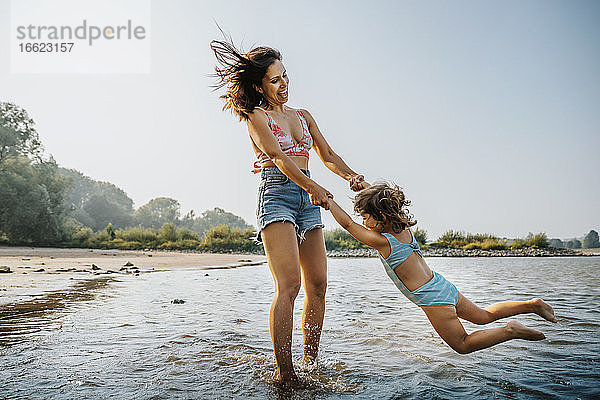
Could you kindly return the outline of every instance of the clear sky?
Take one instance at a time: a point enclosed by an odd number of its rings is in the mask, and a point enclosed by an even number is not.
[[[209,87],[215,81],[208,76],[216,63],[208,42],[220,38],[214,19],[247,51],[255,44],[279,48],[290,77],[290,106],[309,109],[335,151],[370,181],[383,178],[398,183],[413,202],[412,212],[432,240],[448,229],[493,233],[500,236],[521,237],[530,232],[546,232],[550,237],[571,238],[600,228],[600,23],[599,1],[298,1],[294,2],[238,1],[151,1],[151,74],[10,74],[10,1],[0,0],[0,99],[0,101],[11,101],[27,109],[36,122],[43,145],[62,167],[73,168],[94,179],[108,181],[124,189],[138,207],[156,197],[169,196],[180,201],[183,215],[192,208],[198,213],[217,205],[255,224],[257,176],[249,171],[254,158],[245,125],[221,110],[222,103]],[[315,180],[331,191],[346,209],[351,210],[350,192],[345,182],[325,169],[315,153],[311,151],[311,169]],[[326,227],[335,228],[334,220],[324,211]]]

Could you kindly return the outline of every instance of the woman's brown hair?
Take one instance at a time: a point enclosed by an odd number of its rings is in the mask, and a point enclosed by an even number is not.
[[[264,96],[256,89],[262,87],[262,80],[269,66],[274,62],[282,59],[280,52],[273,48],[261,46],[253,48],[249,53],[243,54],[235,47],[230,38],[223,41],[213,40],[210,44],[219,65],[215,67],[215,76],[219,81],[213,86],[215,90],[227,86],[226,94],[219,96],[225,100],[224,110],[230,110],[242,120],[247,120],[250,113],[264,101]]]
[[[394,232],[399,232],[407,228],[416,224],[417,222],[412,220],[412,217],[405,208],[410,205],[410,201],[406,199],[402,189],[396,185],[391,185],[386,182],[379,182],[357,193],[354,199],[354,209],[357,214],[369,214],[377,221],[383,224],[389,223]]]

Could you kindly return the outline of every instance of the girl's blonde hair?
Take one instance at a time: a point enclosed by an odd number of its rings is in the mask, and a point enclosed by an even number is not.
[[[397,233],[417,223],[408,212],[405,208],[410,205],[410,201],[406,199],[402,190],[399,186],[385,182],[378,182],[368,188],[357,193],[354,199],[354,211],[359,214],[370,214],[375,220],[384,224],[389,223],[393,231]]]

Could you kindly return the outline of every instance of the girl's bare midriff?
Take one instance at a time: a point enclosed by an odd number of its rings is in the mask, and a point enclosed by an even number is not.
[[[394,269],[396,274],[409,291],[413,291],[422,286],[433,278],[433,273],[421,256],[414,251],[405,261]]]
[[[425,261],[417,252],[413,252],[406,260],[395,268],[394,271],[400,280],[401,280],[408,290],[413,291],[422,286],[433,278],[433,273]],[[412,235],[407,229],[394,236],[403,243],[410,243],[412,240]]]

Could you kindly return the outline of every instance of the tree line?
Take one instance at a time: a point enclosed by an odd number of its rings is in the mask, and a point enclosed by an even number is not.
[[[43,148],[33,120],[25,110],[11,103],[0,102],[0,243],[8,245],[108,247],[137,248],[149,247],[158,248],[192,248],[190,241],[197,242],[197,247],[207,249],[222,248],[225,238],[233,242],[253,235],[253,228],[241,218],[220,208],[208,210],[198,215],[192,210],[182,216],[180,204],[177,200],[166,197],[158,197],[134,210],[132,199],[124,191],[113,184],[94,180],[73,169],[60,168],[52,156],[44,157]],[[242,248],[249,247],[247,243]]]
[[[46,158],[33,120],[23,108],[9,102],[0,102],[0,244],[14,245],[63,246],[134,249],[152,248],[171,249],[189,249],[205,251],[231,251],[262,252],[262,247],[254,244],[255,229],[239,217],[220,208],[205,211],[197,216],[192,209],[182,217],[180,203],[174,198],[158,197],[134,210],[132,199],[124,191],[113,184],[94,180],[73,169],[59,167],[51,155]],[[530,234],[526,237],[512,240],[501,239],[491,234],[474,234],[451,230],[447,231],[435,241],[428,243],[427,231],[416,227],[412,233],[423,248],[497,249],[535,247],[598,248],[600,244],[597,231],[591,230],[582,241],[575,238],[570,240],[548,239],[545,233]],[[325,230],[325,242],[328,250],[358,249],[366,247],[342,229]]]

